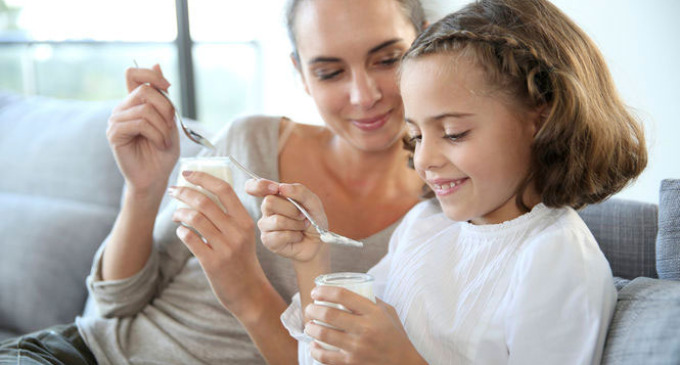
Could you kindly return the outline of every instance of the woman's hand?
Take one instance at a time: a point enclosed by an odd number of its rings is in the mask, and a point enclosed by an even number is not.
[[[341,304],[351,312],[316,304],[306,306],[304,313],[308,321],[305,327],[305,333],[313,338],[339,348],[339,351],[328,350],[315,342],[311,344],[311,354],[316,360],[328,365],[341,364],[426,364],[409,340],[394,308],[377,298],[377,304],[360,295],[343,288],[327,286],[319,286],[312,291],[312,300]],[[329,324],[337,329],[330,328],[310,321],[315,320]]]
[[[163,76],[160,66],[156,65],[152,69],[130,68],[126,70],[126,81],[129,94],[113,111],[109,119],[107,137],[118,166],[125,178],[128,189],[134,192],[145,192],[150,191],[156,193],[161,197],[169,176],[179,156],[179,137],[174,118],[174,110],[171,104],[157,89],[167,90],[170,84]]]
[[[188,187],[170,187],[169,194],[192,208],[180,208],[173,213],[173,220],[193,228],[193,230],[182,225],[177,228],[177,235],[198,259],[206,274],[216,295],[224,307],[233,313],[238,317],[255,308],[260,290],[268,282],[256,256],[254,233],[254,222],[228,183],[206,173],[198,172],[185,172],[184,176],[187,181],[213,193],[225,208],[225,212],[205,194]]]
[[[318,224],[327,226],[327,219],[320,199],[302,184],[279,184],[266,180],[250,180],[246,182],[246,192],[252,195],[264,197],[261,207],[262,217],[258,222],[258,227],[261,232],[261,239],[263,243],[270,251],[299,263],[308,262],[317,257],[321,250],[326,244],[321,242],[319,234],[302,213],[290,202],[285,198],[291,198],[304,207]]]

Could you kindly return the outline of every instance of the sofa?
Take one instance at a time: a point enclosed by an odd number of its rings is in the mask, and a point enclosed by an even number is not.
[[[117,101],[102,102],[63,100],[35,96],[25,97],[0,91],[0,167],[2,171],[0,182],[0,340],[57,324],[72,322],[77,315],[96,315],[88,304],[85,282],[93,255],[112,227],[119,208],[123,182],[105,138],[107,119]],[[659,204],[653,204],[613,198],[579,212],[593,233],[610,263],[619,293],[619,298],[607,337],[602,364],[680,364],[680,180],[668,179],[661,184]],[[182,139],[182,156],[197,154],[198,147]]]

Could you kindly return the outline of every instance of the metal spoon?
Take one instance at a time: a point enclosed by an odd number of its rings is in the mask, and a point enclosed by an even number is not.
[[[320,237],[323,242],[357,247],[363,247],[363,243],[359,241],[346,237],[330,231],[327,229],[319,225],[303,207],[293,199],[286,197],[286,199],[294,205],[310,222],[320,235]],[[263,179],[238,162],[236,159],[231,156],[227,156],[235,166],[254,179],[258,180]]]
[[[208,148],[212,150],[216,149],[212,143],[206,138],[202,136],[198,133],[186,126],[177,108],[170,98],[168,94],[163,90],[156,88],[168,101],[174,109],[176,119],[178,120],[183,131],[188,138],[192,141],[203,146]],[[135,67],[138,68],[137,60],[133,60]]]

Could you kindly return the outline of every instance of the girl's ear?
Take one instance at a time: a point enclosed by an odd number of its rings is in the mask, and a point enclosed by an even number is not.
[[[300,64],[299,59],[295,52],[291,52],[290,56],[289,56],[294,67],[297,70],[304,88],[305,92],[309,95],[310,95],[309,89]]]
[[[552,105],[548,104],[543,104],[545,105],[539,106],[536,110],[536,116],[534,119],[534,131],[533,135],[535,136],[541,129],[547,120],[552,110]]]

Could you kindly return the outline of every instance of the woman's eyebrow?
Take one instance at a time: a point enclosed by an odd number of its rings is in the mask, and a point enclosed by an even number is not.
[[[370,55],[401,41],[402,41],[402,38],[396,38],[384,42],[370,49],[368,53]]]
[[[401,38],[396,38],[384,42],[370,49],[368,52],[369,55],[379,52],[381,50],[401,41]],[[332,57],[318,56],[320,57],[315,57],[309,60],[308,64],[325,63],[341,62],[342,60],[337,57]]]

